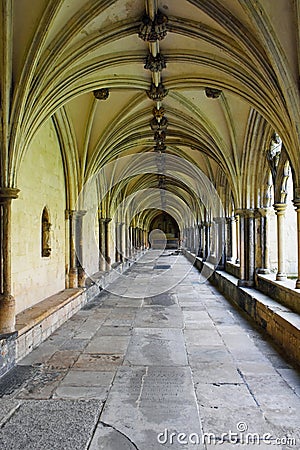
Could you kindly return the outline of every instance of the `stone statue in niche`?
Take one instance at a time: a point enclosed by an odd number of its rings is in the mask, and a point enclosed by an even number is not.
[[[42,257],[49,257],[51,254],[51,241],[50,236],[51,224],[49,218],[49,214],[47,208],[45,207],[43,211],[42,218],[42,247]]]
[[[270,144],[268,149],[267,150],[267,157],[270,167],[272,175],[274,181],[276,177],[277,169],[280,157],[281,151],[281,147],[282,142],[278,134],[274,133],[272,136]]]

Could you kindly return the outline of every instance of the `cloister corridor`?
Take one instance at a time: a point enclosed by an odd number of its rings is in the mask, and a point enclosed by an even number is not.
[[[0,404],[1,421],[0,448],[4,450],[132,450],[240,448],[251,449],[278,449],[299,448],[300,390],[299,373],[278,351],[263,332],[258,330],[212,286],[184,256],[171,250],[149,250],[121,276],[60,327],[44,342],[19,362],[0,387],[2,396]]]

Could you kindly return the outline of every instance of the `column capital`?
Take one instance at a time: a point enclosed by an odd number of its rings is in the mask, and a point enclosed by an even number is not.
[[[225,217],[214,217],[213,220],[215,223],[220,224],[225,223],[226,219]]]
[[[9,188],[1,187],[0,190],[0,202],[3,203],[10,201],[13,199],[17,199],[19,194],[20,190],[16,188]]]
[[[257,213],[258,214],[262,216],[263,217],[267,217],[271,212],[271,208],[269,207],[260,207],[255,210]]]
[[[297,212],[300,211],[300,199],[296,198],[298,199],[294,199],[293,202],[295,209]]]
[[[77,210],[76,213],[76,218],[80,218],[86,215],[87,211],[88,210]]]
[[[275,203],[273,206],[276,214],[279,215],[283,215],[285,213],[287,206],[287,204],[285,203]]]
[[[65,210],[65,215],[66,219],[75,218],[73,219],[78,219],[84,216],[87,212],[86,210]]]
[[[109,224],[107,223],[111,222],[112,219],[110,218],[99,218],[99,222],[102,223]]]
[[[251,217],[253,218],[255,214],[255,210],[251,208],[247,209],[248,208],[241,209],[243,208],[235,210],[235,215],[246,217]]]

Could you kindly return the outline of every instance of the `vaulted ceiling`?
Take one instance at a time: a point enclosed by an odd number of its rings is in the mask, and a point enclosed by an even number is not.
[[[28,145],[34,134],[45,121],[52,117],[79,187],[105,164],[115,158],[153,150],[157,142],[150,124],[155,106],[163,109],[167,124],[164,142],[167,152],[195,163],[213,182],[230,188],[236,203],[241,202],[243,190],[247,184],[246,173],[252,164],[259,176],[267,168],[266,149],[274,130],[281,136],[295,171],[299,175],[299,126],[300,122],[298,80],[299,76],[299,1],[284,0],[68,0],[2,0],[3,6],[2,57],[6,65],[2,80],[3,117],[7,119],[9,133],[2,147],[8,149],[11,184]],[[159,10],[166,35],[151,43],[139,35],[147,23],[145,13],[152,21]],[[164,58],[165,66],[156,73],[144,67],[149,54],[155,57],[157,52]],[[168,94],[156,102],[147,95],[152,83],[161,82]],[[105,99],[97,99],[93,93],[98,90],[109,95]],[[12,97],[8,100],[3,86],[9,86]],[[153,187],[150,176],[148,186]]]

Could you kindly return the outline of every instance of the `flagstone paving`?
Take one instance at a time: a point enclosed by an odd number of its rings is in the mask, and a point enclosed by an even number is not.
[[[290,362],[286,361],[265,335],[260,334],[218,291],[207,282],[203,283],[199,274],[182,255],[149,251],[127,272],[74,316],[24,359],[0,384],[0,449],[7,450],[104,450],[215,449],[300,449],[300,382],[299,373]]]

